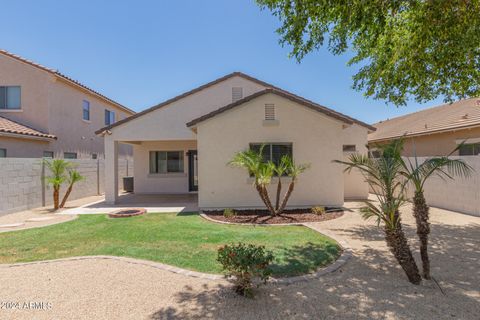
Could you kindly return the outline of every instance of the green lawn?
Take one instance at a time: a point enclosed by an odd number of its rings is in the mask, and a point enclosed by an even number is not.
[[[273,267],[275,276],[297,275],[310,272],[335,260],[340,252],[337,242],[308,228],[296,226],[257,227],[215,224],[204,220],[194,213],[180,214],[154,213],[136,217],[112,219],[104,215],[82,215],[77,219],[70,222],[45,227],[13,232],[0,233],[0,263],[10,263],[52,259],[76,256],[95,255],[104,255],[125,256],[156,261],[188,269],[210,273],[221,273],[221,267],[216,261],[216,251],[221,245],[236,242],[244,242],[264,245],[273,251],[276,259]]]

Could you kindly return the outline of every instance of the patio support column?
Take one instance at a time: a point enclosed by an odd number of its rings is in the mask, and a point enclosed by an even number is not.
[[[105,134],[105,202],[108,204],[115,204],[117,200],[118,196],[118,141],[113,140],[111,136]]]

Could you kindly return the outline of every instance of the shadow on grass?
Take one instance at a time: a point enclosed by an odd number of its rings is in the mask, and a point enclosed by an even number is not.
[[[181,211],[183,212],[179,212],[175,215],[180,217],[185,216],[192,216],[199,215],[198,212],[185,212]]]

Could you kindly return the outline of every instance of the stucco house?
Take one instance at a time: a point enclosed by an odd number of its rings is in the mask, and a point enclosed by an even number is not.
[[[103,157],[104,147],[102,138],[96,135],[95,131],[104,126],[126,118],[134,114],[132,110],[110,99],[105,96],[57,71],[38,64],[0,49],[0,157],[31,158],[38,158],[42,157],[92,159]],[[122,146],[120,151],[122,156],[129,156],[131,152],[131,146]]]
[[[375,145],[385,143],[394,139],[403,138],[405,141],[404,156],[412,157],[416,155],[420,157],[437,156],[442,156],[451,153],[460,143],[465,142],[456,153],[457,155],[466,156],[480,155],[480,98],[471,98],[469,99],[464,99],[454,103],[441,105],[398,117],[378,122],[372,125],[378,130],[369,134],[368,139],[370,147],[375,150]]]
[[[226,165],[236,152],[264,144],[273,161],[285,154],[291,154],[297,163],[309,163],[312,167],[301,176],[288,206],[295,207],[318,205],[341,206],[346,198],[367,198],[368,187],[359,173],[344,174],[342,166],[331,162],[336,159],[342,159],[350,152],[366,153],[367,134],[376,129],[369,125],[242,73],[234,72],[97,131],[105,140],[106,173],[105,177],[106,203],[115,203],[118,196],[118,144],[125,143],[133,145],[134,171],[134,193],[147,194],[161,193],[165,194],[198,192],[198,204],[201,209],[213,208],[262,207],[262,203],[252,185],[252,181],[246,171]]]

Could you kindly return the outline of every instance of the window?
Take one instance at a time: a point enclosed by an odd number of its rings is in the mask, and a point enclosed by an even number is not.
[[[381,156],[381,152],[378,150],[373,150],[369,152],[369,158],[380,158]]]
[[[355,152],[356,150],[356,145],[343,145],[343,152]]]
[[[64,158],[67,159],[77,159],[77,153],[69,152],[65,152],[64,154]]]
[[[54,157],[54,152],[50,151],[44,151],[43,154],[43,158],[49,158],[53,159]]]
[[[258,143],[250,143],[250,149],[259,152],[263,144],[263,156],[265,162],[270,161],[276,164],[279,164],[282,157],[285,155],[292,157],[292,143],[274,143],[276,144],[268,143],[262,144]]]
[[[275,105],[273,104],[265,104],[265,120],[275,120]]]
[[[150,173],[184,173],[184,156],[183,151],[150,151]]]
[[[105,110],[105,125],[110,125],[114,123],[115,123],[115,112],[109,110]]]
[[[0,86],[0,109],[17,110],[21,108],[21,87],[19,86]]]
[[[89,101],[85,100],[83,100],[83,120],[89,121],[90,119],[90,105]]]
[[[0,158],[5,158],[7,155],[7,150],[3,148],[0,148]]]
[[[94,153],[93,155],[92,153],[92,159],[94,159],[94,160],[98,158],[98,155]]]
[[[460,147],[459,151],[459,155],[463,156],[470,155],[479,155],[480,153],[480,143],[475,143],[471,144],[464,144]]]
[[[232,102],[235,102],[243,98],[243,88],[241,87],[232,87]]]

